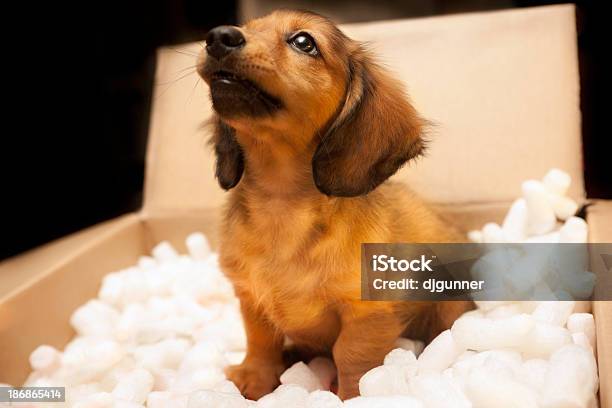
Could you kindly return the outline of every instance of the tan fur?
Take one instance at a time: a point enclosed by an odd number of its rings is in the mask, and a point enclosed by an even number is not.
[[[286,335],[301,349],[314,353],[331,354],[338,368],[338,395],[344,399],[358,395],[358,379],[368,370],[380,364],[401,333],[429,339],[450,325],[458,315],[471,306],[466,302],[364,302],[360,300],[360,244],[366,242],[449,242],[461,240],[460,235],[442,221],[405,186],[388,182],[378,185],[408,159],[419,153],[423,145],[421,137],[423,122],[404,96],[401,86],[376,64],[362,46],[346,37],[325,18],[308,13],[282,11],[249,23],[241,28],[247,43],[238,54],[230,56],[233,69],[282,101],[285,107],[275,114],[261,118],[239,117],[219,118],[221,125],[213,140],[217,148],[219,177],[240,181],[230,194],[221,231],[220,260],[223,270],[232,281],[240,301],[248,340],[247,356],[242,364],[228,368],[227,373],[247,397],[255,399],[273,390],[283,369],[282,347]],[[286,34],[302,30],[311,33],[321,51],[321,59],[300,55],[287,46]],[[200,61],[202,76],[208,80],[206,55]]]

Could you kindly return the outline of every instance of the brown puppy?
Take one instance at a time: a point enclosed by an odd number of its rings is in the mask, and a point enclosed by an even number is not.
[[[215,112],[213,141],[217,157],[217,176],[222,188],[232,189],[221,234],[220,261],[240,300],[248,342],[247,356],[242,364],[228,368],[227,375],[248,398],[257,399],[279,385],[279,376],[285,367],[282,359],[285,336],[291,339],[298,348],[313,353],[331,353],[338,369],[338,395],[344,399],[358,395],[358,379],[368,370],[380,364],[404,330],[412,337],[430,338],[449,326],[470,305],[466,303],[386,302],[360,302],[360,242],[450,242],[460,238],[404,186],[383,182],[423,149],[423,122],[405,97],[401,84],[376,64],[361,44],[346,37],[332,22],[318,15],[304,12],[279,11],[240,27],[221,26],[208,33],[206,50],[198,62],[198,71],[209,85]]]

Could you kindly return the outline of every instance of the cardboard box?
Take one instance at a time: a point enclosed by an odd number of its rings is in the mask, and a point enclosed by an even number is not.
[[[409,184],[455,223],[468,230],[491,220],[500,221],[512,199],[519,195],[522,180],[541,177],[550,167],[559,167],[573,175],[572,197],[584,199],[580,128],[579,89],[574,6],[560,6],[350,25],[343,27],[353,38],[370,41],[383,62],[402,78],[417,109],[435,123],[428,157],[402,170],[396,178]],[[68,323],[71,312],[96,294],[103,275],[132,264],[160,240],[168,240],[183,252],[185,235],[196,230],[204,232],[215,247],[219,208],[226,197],[213,178],[213,156],[205,144],[208,136],[201,125],[211,112],[206,86],[195,75],[176,81],[185,71],[180,70],[193,65],[195,59],[171,49],[160,49],[147,160],[144,204],[142,210],[85,230],[0,264],[0,381],[19,385],[29,373],[28,355],[37,345],[45,343],[62,348],[74,334]],[[612,302],[596,302],[593,307],[597,326],[601,406],[612,407]],[[612,242],[612,202],[599,202],[588,209],[591,242]],[[201,44],[189,44],[176,48],[199,53]]]

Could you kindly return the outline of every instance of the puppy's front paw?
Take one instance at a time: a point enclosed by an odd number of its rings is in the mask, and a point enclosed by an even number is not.
[[[284,365],[280,364],[274,364],[258,362],[258,363],[245,361],[239,365],[228,366],[225,370],[225,374],[238,388],[245,397],[252,400],[256,400],[265,395],[272,392],[280,383],[279,378],[284,369]]]
[[[340,399],[344,401],[359,396],[359,389],[356,387],[339,387],[337,391],[337,394]]]
[[[349,399],[359,396],[359,379],[361,376],[357,375],[353,375],[349,376],[345,375],[339,375],[338,379],[337,390],[337,394],[339,398],[343,401]]]

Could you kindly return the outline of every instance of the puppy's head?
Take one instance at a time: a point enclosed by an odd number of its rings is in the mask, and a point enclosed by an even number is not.
[[[378,65],[363,45],[347,37],[327,18],[308,12],[278,11],[240,27],[222,26],[209,31],[206,48],[198,62],[198,72],[209,85],[214,109],[218,115],[214,140],[217,157],[217,176],[223,188],[228,189],[239,183],[244,167],[242,149],[235,136],[235,130],[265,128],[282,135],[283,143],[289,143],[311,156],[314,185],[326,195],[350,197],[368,193],[397,171],[406,161],[420,153],[423,147],[421,136],[422,122],[404,94],[402,85]],[[275,140],[265,140],[273,145]]]

